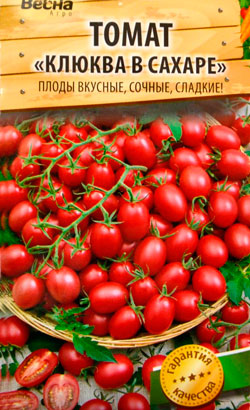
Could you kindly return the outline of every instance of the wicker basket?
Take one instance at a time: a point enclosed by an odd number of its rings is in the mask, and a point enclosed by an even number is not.
[[[115,340],[110,337],[103,337],[91,336],[93,340],[97,341],[99,344],[108,348],[130,348],[147,346],[162,342],[176,337],[192,329],[222,308],[228,301],[227,296],[225,295],[210,307],[201,313],[198,317],[191,321],[174,326],[165,332],[158,335],[141,334],[135,338],[123,340]],[[43,317],[39,317],[31,311],[24,311],[15,304],[12,298],[10,290],[5,281],[0,292],[0,310],[4,311],[8,310],[25,322],[37,330],[53,337],[68,341],[72,341],[72,334],[67,331],[63,331],[55,330],[55,323],[50,319]]]

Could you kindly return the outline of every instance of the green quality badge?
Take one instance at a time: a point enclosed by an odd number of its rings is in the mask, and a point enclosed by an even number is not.
[[[186,345],[176,349],[168,355],[163,363],[160,374],[160,383],[165,394],[170,401],[180,406],[193,407],[204,405],[214,400],[222,390],[224,382],[224,375],[222,365],[220,361],[212,351],[202,346],[193,344],[195,345]]]

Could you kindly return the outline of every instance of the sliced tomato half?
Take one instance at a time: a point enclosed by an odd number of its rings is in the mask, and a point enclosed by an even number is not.
[[[0,393],[0,409],[3,410],[37,410],[39,406],[39,401],[36,395],[33,393],[29,391],[23,390],[16,390],[18,391],[13,391],[2,393]]]
[[[25,360],[20,364],[15,373],[16,380],[21,386],[26,387],[31,387],[39,385],[42,382],[51,374],[58,364],[58,358],[56,354],[47,349],[38,349],[25,358]]]

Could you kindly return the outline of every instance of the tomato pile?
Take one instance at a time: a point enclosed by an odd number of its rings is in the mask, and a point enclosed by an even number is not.
[[[12,125],[0,127],[1,158],[11,157],[8,171],[12,179],[0,181],[0,210],[3,220],[16,235],[17,243],[1,248],[2,274],[13,281],[12,296],[17,305],[24,310],[41,305],[49,311],[55,305],[66,309],[79,306],[79,301],[86,296],[90,304],[80,319],[85,324],[93,327],[92,335],[101,336],[109,335],[115,339],[128,339],[134,337],[142,330],[154,335],[164,332],[175,322],[181,323],[190,321],[200,315],[202,303],[216,303],[225,293],[228,285],[220,269],[229,259],[240,260],[250,255],[250,196],[247,190],[247,179],[250,173],[250,160],[240,147],[250,142],[250,127],[242,118],[234,119],[230,126],[208,123],[205,114],[181,114],[176,120],[181,133],[178,137],[170,126],[159,117],[144,125],[134,118],[125,117],[108,127],[85,121],[75,124],[68,119],[60,120],[49,116],[32,122],[24,134]]]

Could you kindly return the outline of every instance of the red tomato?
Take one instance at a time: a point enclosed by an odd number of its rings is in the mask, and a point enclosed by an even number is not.
[[[112,408],[110,404],[106,401],[101,399],[91,399],[83,404],[80,408],[80,410],[112,410]]]
[[[104,336],[108,334],[108,327],[110,319],[110,315],[102,315],[95,313],[92,309],[88,308],[84,313],[83,319],[82,320],[84,324],[87,324],[94,327],[92,334],[98,336]]]
[[[20,143],[18,147],[18,155],[21,157],[26,157],[30,155],[34,156],[35,155],[39,155],[41,151],[44,141],[45,140],[38,135],[36,134],[29,134],[23,138]]]
[[[26,223],[29,220],[36,217],[37,215],[37,210],[33,204],[31,202],[27,201],[22,201],[13,207],[9,215],[9,225],[12,230],[17,233],[21,233],[23,227]]]
[[[96,369],[94,373],[94,377],[95,381],[101,388],[106,389],[115,389],[121,387],[129,381],[133,374],[134,369],[133,364],[127,356],[123,354],[114,354],[114,357],[117,363],[105,362],[99,362],[96,367]]]
[[[222,125],[214,125],[209,128],[206,138],[206,144],[212,148],[214,149],[218,149],[219,151],[223,151],[229,149],[234,149],[238,150],[240,147],[241,142],[239,137],[236,132],[232,129],[226,126]]]
[[[108,274],[106,270],[102,269],[102,267],[97,264],[90,264],[82,270],[79,274],[79,277],[81,285],[81,292],[84,296],[85,293],[89,294],[90,290],[95,286],[100,283],[106,282],[108,279]]]
[[[1,271],[5,276],[10,277],[17,277],[25,272],[29,271],[34,261],[34,257],[30,254],[28,252],[24,245],[14,244],[16,245],[11,245],[3,249],[1,253]]]
[[[213,322],[217,322],[216,316],[211,316],[210,318],[205,320],[200,324],[196,327],[196,335],[200,342],[216,343],[218,341],[224,336],[225,332],[225,328],[224,326],[220,326],[216,327],[216,330],[211,327],[210,324],[210,320]],[[219,320],[218,320],[219,323],[221,321]]]
[[[230,342],[230,349],[232,350],[242,348],[249,348],[250,346],[250,334],[244,333],[240,334],[239,333],[238,340],[236,340],[236,337],[233,337]]]
[[[193,148],[193,150],[199,158],[200,159],[202,168],[207,169],[213,164],[213,160],[211,154],[213,154],[213,152],[208,145],[202,143],[202,144],[199,145]]]
[[[11,209],[18,203],[27,199],[27,193],[28,193],[27,189],[21,188],[18,185],[15,180],[8,180],[6,181],[0,181],[0,212],[12,210]]]
[[[122,261],[124,262],[113,262],[110,267],[109,272],[109,280],[115,282],[121,283],[122,285],[126,286],[132,281],[134,277],[133,276],[134,269],[135,269],[131,262],[127,261]]]
[[[138,393],[130,392],[132,393],[127,393],[122,396],[119,400],[118,405],[118,410],[150,410],[150,406],[147,400],[142,394]]]
[[[157,188],[154,195],[154,203],[157,210],[158,210],[162,217],[171,222],[177,222],[183,220],[185,216],[187,208],[187,202],[185,197],[183,193],[180,188],[173,184],[165,184]]]
[[[94,255],[101,259],[106,258],[114,258],[118,253],[121,247],[122,243],[122,237],[121,232],[118,225],[107,225],[100,223],[95,223],[92,228],[91,233],[90,239],[91,249]]]
[[[241,185],[242,184],[237,181],[235,182],[224,179],[224,180],[217,181],[213,183],[211,192],[212,192],[213,195],[213,191],[224,191],[233,196],[236,201],[238,200],[240,193],[240,189]]]
[[[80,245],[78,245],[77,244],[76,238],[70,238],[66,244],[63,249],[64,257],[64,265],[74,270],[79,271],[85,268],[90,262],[92,257],[92,253],[89,246],[87,245],[86,241],[82,243],[81,241]]]
[[[30,132],[34,133],[38,133],[45,137],[46,136],[50,136],[50,133],[53,137],[55,135],[53,129],[53,125],[57,123],[56,122],[54,118],[46,116],[32,122],[30,128]]]
[[[0,127],[0,142],[1,148],[0,157],[10,156],[14,155],[17,151],[19,145],[23,137],[20,131],[14,127],[10,125],[8,125],[4,127]]]
[[[161,367],[166,357],[167,356],[159,354],[151,357],[147,358],[143,364],[142,371],[142,377],[143,383],[147,390],[150,391],[151,377],[151,372],[156,368]]]
[[[174,299],[166,296],[160,295],[155,295],[150,299],[145,308],[144,313],[144,326],[150,334],[159,334],[169,329],[174,319],[175,311],[175,304]]]
[[[164,266],[159,273],[155,276],[155,281],[159,289],[162,289],[165,284],[169,293],[170,293],[175,290],[176,291],[182,290],[186,288],[190,279],[190,272],[186,269],[183,267],[182,263],[178,262],[173,262]]]
[[[60,180],[62,183],[74,188],[80,185],[85,182],[86,171],[82,164],[81,164],[80,160],[73,160],[73,158],[71,163],[68,158],[67,158],[60,162],[59,168],[58,172]]]
[[[116,159],[117,159],[120,161],[124,161],[124,153],[123,148],[118,145],[117,143],[113,143],[113,145],[109,147],[110,152],[107,153],[113,158],[108,160],[108,161],[114,171],[118,170],[121,166],[121,162],[120,164]]]
[[[189,115],[191,116],[184,116],[181,121],[182,123],[182,135],[181,139],[184,145],[188,146],[189,147],[195,147],[202,143],[205,137],[206,130],[205,123],[198,117],[193,116]]]
[[[19,390],[15,391],[0,393],[0,408],[4,410],[12,409],[19,410],[38,410],[39,406],[39,401],[36,395],[33,393],[29,391],[25,390]]]
[[[113,339],[128,339],[134,337],[139,331],[141,327],[142,322],[140,318],[134,310],[129,306],[123,306],[118,310],[114,313],[109,322],[109,333]]]
[[[200,292],[202,294],[202,298],[206,301],[213,302],[219,299],[225,294],[226,290],[226,282],[221,272],[215,268],[211,266],[202,266],[196,270],[192,278],[192,282],[193,288],[196,292]]]
[[[250,160],[248,156],[242,152],[238,150],[234,149],[227,149],[221,153],[221,159],[217,163],[217,167],[221,174],[228,177],[229,180],[235,181],[245,179],[250,173]]]
[[[22,347],[25,345],[29,338],[30,333],[29,326],[24,322],[17,317],[15,316],[11,316],[7,318],[1,319],[0,324],[0,345],[13,345],[18,347]]]
[[[241,142],[241,143],[243,146],[247,145],[250,141],[250,126],[249,122],[245,122],[246,117],[244,116],[243,116],[236,119],[233,125],[233,127],[236,131],[240,138]]]
[[[147,207],[143,203],[139,202],[126,202],[120,206],[120,208],[117,217],[118,222],[120,222],[119,226],[124,240],[128,242],[138,241],[144,237],[147,233],[149,229],[149,225],[150,221],[149,216],[149,211]]]
[[[208,214],[212,222],[217,226],[221,228],[226,228],[233,224],[237,218],[238,212],[238,207],[236,201],[230,193],[224,192],[214,192],[210,197],[208,209]]]
[[[228,259],[228,251],[224,241],[217,236],[213,235],[204,235],[199,241],[196,252],[199,257],[200,257],[203,264],[212,266],[213,267],[218,268],[224,265]]]
[[[137,242],[135,241],[133,242],[122,242],[122,245],[117,255],[119,257],[125,256],[129,256],[131,258],[133,256],[135,249],[137,245]]]
[[[239,410],[250,410],[250,402],[247,402],[242,404],[236,409]]]
[[[142,268],[145,274],[149,274],[151,276],[155,276],[165,264],[167,256],[167,251],[166,246],[163,240],[154,236],[148,236],[140,242],[135,251],[134,258],[133,257],[134,263]]]
[[[47,275],[46,280],[46,286],[49,292],[54,299],[58,302],[64,304],[72,303],[79,296],[80,292],[80,281],[79,277],[74,270],[68,267],[64,266],[62,268],[56,269],[51,270]]]
[[[85,182],[86,184],[90,184],[96,187],[99,187],[105,190],[108,190],[112,188],[115,183],[115,176],[112,168],[110,164],[109,163],[105,163],[101,164],[96,162],[93,162],[89,167],[87,171]]]
[[[133,187],[135,184],[138,177],[142,179],[142,175],[141,171],[131,170],[127,173],[125,178],[123,178],[125,167],[122,166],[122,167],[117,170],[115,176],[116,182],[121,181],[122,178],[123,183],[130,187]],[[119,190],[123,192],[125,191],[125,189],[124,187],[120,187]]]
[[[28,388],[36,386],[43,382],[54,370],[58,364],[58,359],[56,354],[51,352],[47,349],[38,349],[27,356],[18,367],[15,373],[15,377],[17,382],[22,386]]]
[[[44,297],[45,291],[45,286],[43,280],[29,273],[25,273],[16,279],[12,289],[12,295],[15,302],[20,308],[24,310],[32,308],[41,303]]]
[[[167,250],[167,261],[170,262],[183,261],[181,260],[185,257],[189,258],[195,251],[198,244],[198,236],[197,232],[189,227],[185,224],[180,224],[173,228],[168,234],[173,236],[168,236],[165,242]]]
[[[247,303],[242,300],[238,306],[235,305],[230,302],[227,303],[227,305],[223,307],[221,311],[222,315],[221,317],[223,321],[235,324],[241,324],[247,321],[249,317],[249,308]]]
[[[53,187],[55,191],[55,197],[53,197],[50,193],[49,197],[47,192],[44,199],[43,197],[43,202],[45,206],[48,210],[56,213],[60,207],[65,207],[68,203],[72,202],[72,198],[73,199],[71,190],[66,186],[62,185],[62,183],[60,182],[54,182]]]
[[[48,410],[73,410],[78,403],[79,395],[80,391],[79,386],[77,379],[73,376],[69,374],[54,374],[48,378],[45,384],[43,392],[43,398],[45,405]]]
[[[73,124],[69,123],[65,124],[60,127],[59,136],[62,137],[61,144],[65,150],[72,146],[72,143],[78,143],[82,140],[86,140],[87,136],[87,133],[84,127],[78,128]]]
[[[202,342],[204,343],[200,343],[200,345],[205,347],[212,351],[212,352],[216,354],[219,353],[219,350],[210,343],[206,342]]]
[[[128,291],[124,286],[119,283],[113,282],[105,282],[97,285],[91,289],[89,296],[90,304],[91,308],[97,313],[102,314],[112,313],[116,311],[126,304],[126,303],[129,298]]]
[[[146,174],[145,181],[145,185],[147,185],[151,187],[151,189],[154,189],[162,185],[167,183],[176,184],[176,172],[171,169],[158,167],[160,168],[155,168],[150,171]]]
[[[79,159],[79,160],[84,167],[89,167],[95,161],[94,157],[96,156],[96,152],[95,150],[96,148],[94,143],[89,143],[82,146],[77,147],[73,152],[73,155],[74,159]]]
[[[22,181],[29,177],[31,177],[38,176],[40,172],[40,167],[37,162],[31,161],[33,162],[26,165],[25,164],[25,160],[19,157],[16,157],[12,163],[10,167],[10,172],[13,178],[19,181]],[[35,182],[33,178],[30,182],[31,184]],[[26,182],[29,183],[29,181]]]
[[[149,169],[153,167],[156,161],[156,151],[155,147],[153,143],[142,131],[137,134],[132,136],[128,136],[125,141],[124,146],[124,150],[125,156],[129,164],[134,165],[139,165],[147,167]]]
[[[170,232],[173,227],[173,225],[169,222],[164,219],[164,218],[157,214],[150,214],[150,229],[152,234],[155,234],[155,232],[161,237],[165,236],[166,234]]]
[[[106,192],[95,190],[88,192],[83,195],[83,202],[87,210],[97,205],[104,197]],[[119,201],[117,197],[113,194],[111,194],[102,204],[102,205],[109,214],[110,215],[117,210],[119,205]],[[91,213],[91,218],[94,220],[103,220],[104,218],[102,210],[99,208],[97,209]]]
[[[196,228],[197,232],[201,232],[202,228],[209,223],[210,220],[208,215],[206,211],[200,207],[199,203],[197,201],[194,205],[190,204],[189,203],[186,215],[186,220],[188,224],[192,224]]]
[[[159,294],[156,283],[151,277],[144,277],[133,282],[130,287],[130,291],[132,295],[135,305],[140,306],[146,306],[146,305],[151,298],[155,295]]]
[[[46,227],[42,229],[36,226],[39,224],[39,223],[37,218],[32,218],[25,224],[22,230],[22,235],[23,239],[26,244],[29,243],[29,247],[48,245],[52,244],[54,235],[55,233],[53,229],[49,227]],[[46,233],[46,236],[43,231],[43,229]]]
[[[134,198],[142,203],[150,210],[153,206],[154,199],[152,190],[149,187],[145,186],[136,186],[131,188],[132,193],[134,197]],[[129,201],[130,199],[129,193],[126,191],[121,197],[120,202],[120,206],[125,203]]]
[[[41,149],[40,155],[42,155],[43,159],[42,157],[39,161],[45,168],[47,168],[51,165],[52,161],[59,157],[63,154],[64,150],[61,145],[54,143],[44,143]],[[51,168],[51,172],[53,173],[57,173],[59,169],[59,165],[62,161],[63,159],[61,158],[57,160],[55,165]],[[45,158],[49,158],[50,159],[45,159]]]
[[[246,195],[246,196],[241,197],[238,202],[238,221],[242,224],[244,224],[250,227],[250,195]]]
[[[185,290],[181,290],[174,293],[174,297],[176,301],[175,304],[175,320],[179,322],[187,322],[192,320],[199,316],[200,312],[198,305],[198,304],[200,300],[200,294],[192,290],[186,289]]]
[[[157,119],[151,123],[150,128],[150,136],[155,146],[161,149],[163,145],[163,142],[168,140],[169,138],[173,136],[172,132],[168,125],[160,118]]]
[[[58,357],[61,364],[65,371],[66,371],[76,376],[79,376],[84,369],[88,368],[93,366],[94,362],[94,361],[85,354],[80,354],[74,347],[73,343],[67,342],[63,344],[59,350],[59,353]]]
[[[228,228],[226,231],[224,238],[227,247],[230,255],[238,259],[244,258],[245,257],[249,255],[250,251],[250,232],[249,228],[245,225],[238,223],[236,223]]]
[[[71,210],[67,210],[59,208],[57,214],[59,225],[63,227],[67,227],[77,220],[82,214],[82,212],[86,211],[85,205],[84,205],[82,201],[78,201],[80,202],[72,203],[72,209]],[[77,224],[77,228],[83,233],[86,229],[89,223],[89,218],[87,215],[81,222]],[[70,207],[71,203],[68,203]],[[74,228],[71,229],[74,230]]]
[[[209,176],[205,170],[201,167],[197,166],[192,166],[192,165],[185,168],[182,172],[180,178],[180,186],[187,199],[191,200],[196,197],[202,196],[207,197],[211,189],[212,185],[211,180]]]
[[[197,154],[192,150],[188,148],[181,147],[174,150],[173,154],[170,158],[169,164],[170,168],[179,173],[181,173],[186,166],[192,165],[197,166],[201,166],[201,161]]]

